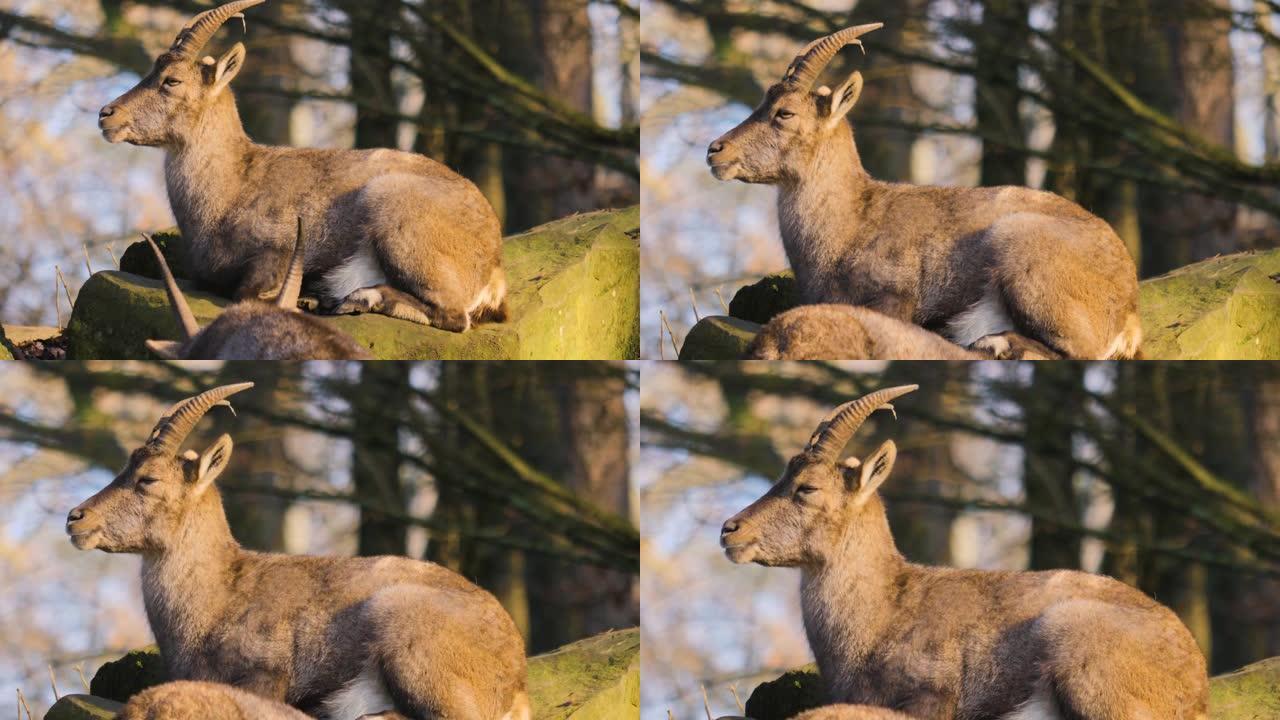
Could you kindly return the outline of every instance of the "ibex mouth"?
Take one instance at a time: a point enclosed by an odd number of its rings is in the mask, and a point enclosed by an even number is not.
[[[110,143],[117,144],[126,140],[127,127],[101,127],[103,137]]]
[[[755,546],[754,542],[724,546],[724,551],[727,558],[732,562],[736,564],[743,564],[750,563],[754,554],[753,551]]]
[[[709,163],[712,174],[719,180],[726,181],[736,179],[739,165],[736,161],[725,163]]]
[[[97,539],[100,534],[99,530],[95,529],[86,531],[74,532],[68,526],[67,531],[73,546],[80,550],[90,550],[97,547]]]

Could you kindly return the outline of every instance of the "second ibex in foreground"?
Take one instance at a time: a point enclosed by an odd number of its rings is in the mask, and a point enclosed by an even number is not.
[[[852,27],[811,43],[796,57],[780,82],[769,88],[761,105],[744,121],[708,146],[707,161],[717,179],[777,185],[780,233],[804,303],[842,303],[862,306],[939,332],[961,346],[988,351],[983,339],[1015,330],[1070,358],[1128,358],[1137,355],[1141,341],[1136,268],[1122,241],[1106,222],[1060,196],[1021,187],[975,188],[932,187],[874,181],[863,168],[846,115],[856,104],[864,83],[857,71],[834,90],[818,84],[819,76],[838,51],[881,24]]]
[[[524,642],[511,617],[491,594],[444,567],[403,557],[335,557],[291,556],[243,550],[231,535],[215,481],[230,462],[232,439],[224,434],[202,453],[180,450],[185,439],[206,412],[253,384],[245,383],[216,388],[175,404],[159,421],[145,444],[132,452],[125,468],[108,486],[68,513],[66,529],[75,547],[142,555],[142,599],[170,679],[222,682],[328,720],[349,720],[390,711],[412,719],[529,720]]]
[[[144,235],[156,258],[174,315],[184,339],[180,341],[148,340],[146,344],[156,354],[167,359],[242,360],[363,360],[374,359],[371,353],[351,337],[315,318],[299,313],[297,305],[301,288],[305,250],[303,221],[299,217],[295,247],[278,295],[269,302],[256,298],[248,298],[227,308],[208,327],[201,329],[176,281],[162,252],[150,236]]]
[[[279,286],[291,253],[295,217],[303,216],[313,231],[305,262],[306,275],[316,280],[323,308],[334,313],[376,312],[461,333],[479,321],[506,319],[506,282],[502,267],[500,223],[493,209],[474,184],[438,162],[421,155],[391,150],[331,150],[272,147],[255,144],[245,133],[229,85],[244,66],[246,49],[239,43],[217,60],[199,54],[225,21],[267,0],[238,0],[196,15],[138,85],[100,110],[99,125],[107,141],[165,148],[166,184],[173,213],[190,248],[194,279],[204,288],[241,300],[265,295]]]
[[[806,633],[831,701],[886,707],[918,720],[1205,720],[1208,689],[1205,660],[1189,631],[1172,611],[1137,590],[1111,578],[1074,571],[1019,572],[969,570],[916,565],[906,561],[896,549],[877,489],[895,465],[896,447],[890,440],[863,460],[839,459],[850,438],[870,415],[917,386],[884,389],[834,409],[819,425],[804,450],[790,460],[782,477],[765,495],[724,524],[720,541],[730,561],[801,568],[801,602]]]

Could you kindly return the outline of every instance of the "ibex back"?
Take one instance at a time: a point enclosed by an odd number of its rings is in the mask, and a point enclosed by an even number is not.
[[[145,444],[132,452],[125,468],[109,485],[68,513],[66,529],[76,548],[142,555],[142,599],[170,679],[222,682],[328,720],[350,720],[391,710],[412,719],[529,720],[524,642],[512,619],[492,595],[444,567],[403,557],[340,557],[292,556],[243,550],[231,535],[215,481],[228,464],[234,445],[224,433],[204,453],[180,450],[185,439],[206,412],[252,386],[251,382],[217,388],[175,404],[159,421]]]
[[[198,54],[227,19],[267,0],[239,0],[195,16],[137,86],[103,108],[98,121],[107,141],[165,148],[166,184],[172,209],[190,249],[192,277],[204,287],[240,299],[272,295],[279,286],[292,248],[295,217],[302,216],[314,231],[304,265],[327,311],[337,313],[376,312],[461,333],[478,321],[506,319],[506,282],[502,268],[500,224],[491,206],[471,182],[425,156],[392,150],[331,150],[270,147],[254,144],[245,134],[229,85],[244,65],[246,50],[239,42],[218,60]]]
[[[1205,658],[1177,614],[1137,590],[1111,578],[1074,571],[1018,572],[967,570],[908,563],[896,549],[877,489],[891,474],[897,450],[891,439],[863,460],[839,458],[852,436],[872,413],[916,388],[907,386],[878,391],[834,409],[818,426],[805,449],[790,460],[780,480],[766,494],[724,524],[720,541],[730,561],[801,568],[801,606],[808,640],[833,703],[854,703],[890,708],[917,720],[1205,720],[1208,692]]]
[[[1015,330],[1070,358],[1129,358],[1138,353],[1141,340],[1135,265],[1122,242],[1106,222],[1060,196],[1020,187],[950,188],[880,182],[871,178],[862,166],[847,117],[863,89],[862,75],[855,71],[836,90],[816,85],[821,72],[841,49],[881,24],[853,27],[810,43],[747,119],[708,146],[707,161],[717,179],[777,185],[780,232],[804,302],[856,304],[942,333],[957,344],[999,354],[1000,347],[985,348],[980,340]]]

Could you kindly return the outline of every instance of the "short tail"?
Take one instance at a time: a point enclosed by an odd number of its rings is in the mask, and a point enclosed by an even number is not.
[[[499,266],[493,269],[489,283],[482,290],[475,300],[469,315],[473,324],[488,322],[502,323],[509,319],[509,309],[507,299],[507,286],[503,268]]]
[[[528,696],[524,690],[519,690],[516,694],[510,710],[503,716],[502,720],[531,720],[531,709]]]
[[[1139,315],[1135,312],[1130,312],[1126,318],[1124,329],[1117,335],[1104,355],[1104,359],[1141,359],[1141,347],[1143,332]]]

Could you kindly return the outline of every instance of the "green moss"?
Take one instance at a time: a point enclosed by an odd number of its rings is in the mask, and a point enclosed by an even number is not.
[[[1142,283],[1140,302],[1144,331],[1143,356],[1152,359],[1280,359],[1280,281],[1280,249],[1264,253],[1247,253],[1220,257],[1192,265]]]
[[[606,632],[571,644],[550,653],[531,658],[529,662],[529,689],[535,720],[622,720],[639,717],[639,629]]]
[[[323,320],[351,335],[382,359],[625,359],[639,356],[639,208],[589,213],[559,220],[505,240],[504,261],[508,279],[511,321],[501,324],[485,324],[461,335],[376,315],[332,317]],[[73,359],[152,359],[143,342],[148,339],[173,339],[179,334],[160,281],[125,272],[105,272],[94,275],[81,290],[67,330]],[[191,292],[183,285],[192,310],[203,326],[213,319],[230,301],[205,293]],[[143,272],[156,270],[143,264],[144,255],[136,254],[128,267]],[[170,248],[176,236],[164,238]]]
[[[167,675],[157,647],[154,645],[127,653],[119,659],[102,664],[90,682],[90,693],[94,696],[124,703],[135,694],[147,688],[167,681]]]
[[[1280,656],[1255,663],[1236,671],[1213,678],[1210,685],[1210,720],[1252,720],[1266,718],[1280,718]]]
[[[14,346],[8,338],[4,327],[0,324],[0,360],[14,360]]]
[[[88,695],[64,695],[54,704],[44,716],[44,720],[112,720],[122,708],[122,704],[118,702]]]

